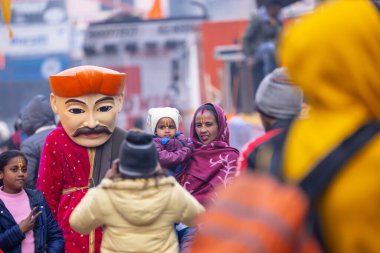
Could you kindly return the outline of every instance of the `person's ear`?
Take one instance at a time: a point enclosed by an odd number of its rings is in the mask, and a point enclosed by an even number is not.
[[[121,94],[117,96],[116,101],[116,108],[117,112],[121,112],[123,106],[124,98],[124,93],[121,93]]]
[[[4,176],[4,175],[3,171],[0,171],[0,180],[3,180]]]
[[[58,114],[58,112],[56,97],[52,92],[50,95],[50,101],[51,107],[54,113],[57,114]]]

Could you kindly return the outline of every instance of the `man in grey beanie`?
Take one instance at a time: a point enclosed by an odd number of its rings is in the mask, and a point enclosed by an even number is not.
[[[285,68],[277,68],[265,77],[261,83],[256,94],[256,108],[259,113],[261,120],[266,132],[264,135],[247,143],[241,152],[238,163],[240,170],[251,169],[256,169],[259,167],[266,167],[269,161],[264,159],[272,158],[270,155],[260,157],[261,152],[271,141],[274,137],[278,135],[289,122],[300,114],[302,108],[303,98],[303,92],[297,87],[292,85],[292,83]]]

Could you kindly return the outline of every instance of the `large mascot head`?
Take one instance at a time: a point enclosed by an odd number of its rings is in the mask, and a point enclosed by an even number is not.
[[[50,84],[52,92],[51,97],[51,105],[54,113],[59,115],[61,123],[69,137],[76,143],[85,147],[96,147],[105,143],[110,137],[116,126],[117,113],[121,111],[124,93],[123,93],[125,84],[126,74],[105,68],[93,66],[80,66],[74,68],[68,69],[50,77]]]

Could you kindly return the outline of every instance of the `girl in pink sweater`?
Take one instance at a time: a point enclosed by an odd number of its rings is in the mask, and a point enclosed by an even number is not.
[[[2,184],[0,188],[0,249],[8,253],[59,253],[63,251],[64,242],[62,234],[56,222],[53,217],[43,196],[38,190],[26,189],[24,187],[27,177],[27,160],[22,152],[15,150],[10,150],[0,154],[0,180]]]

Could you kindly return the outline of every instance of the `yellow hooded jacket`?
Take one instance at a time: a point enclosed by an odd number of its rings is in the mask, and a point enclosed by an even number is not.
[[[292,181],[299,181],[321,159],[343,140],[367,121],[380,119],[380,15],[369,0],[337,0],[324,3],[312,14],[296,22],[285,31],[279,49],[279,57],[282,65],[286,66],[295,83],[301,87],[312,109],[308,118],[297,120],[290,130],[284,153],[284,167],[286,177]],[[337,253],[380,252],[380,135],[376,135],[357,155],[353,157],[333,181],[320,200],[320,213],[324,238],[330,252]]]

